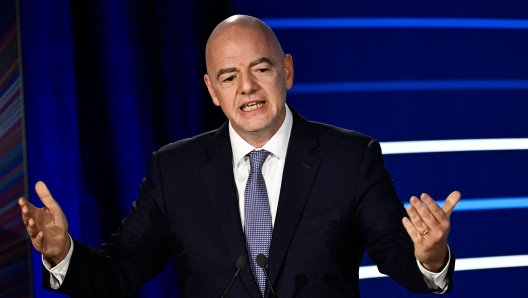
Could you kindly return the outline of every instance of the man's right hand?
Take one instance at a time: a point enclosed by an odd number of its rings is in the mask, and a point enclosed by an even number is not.
[[[68,252],[71,244],[68,234],[68,224],[65,215],[59,205],[54,199],[46,186],[43,182],[39,181],[35,186],[36,193],[44,204],[44,208],[37,208],[32,204],[23,198],[19,198],[19,204],[21,208],[23,221],[35,249],[41,253],[46,261],[53,267],[60,263],[64,259]]]

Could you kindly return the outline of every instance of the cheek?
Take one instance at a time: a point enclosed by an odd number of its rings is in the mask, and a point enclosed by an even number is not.
[[[287,90],[285,85],[284,82],[280,81],[275,81],[272,83],[268,84],[267,93],[271,100],[275,102],[281,101],[285,96]]]
[[[236,93],[234,88],[224,88],[226,89],[217,90],[216,93],[216,99],[215,103],[218,107],[219,106],[223,107],[223,109],[232,109],[236,104]]]
[[[209,88],[209,93],[213,102],[216,106],[220,106],[219,95],[220,95],[217,90],[213,89],[214,88]]]

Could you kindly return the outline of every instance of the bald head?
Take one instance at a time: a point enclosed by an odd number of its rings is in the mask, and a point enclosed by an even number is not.
[[[203,77],[214,104],[221,108],[229,120],[232,128],[247,142],[256,148],[262,147],[275,133],[284,121],[286,113],[285,103],[287,92],[293,85],[293,61],[291,55],[285,55],[273,31],[263,22],[253,17],[240,15],[236,15],[229,18],[220,23],[213,31],[207,43],[206,50],[206,56],[207,74]]]
[[[231,42],[247,43],[256,41],[262,43],[270,49],[274,59],[278,62],[283,60],[284,56],[284,53],[280,44],[274,33],[270,27],[260,20],[254,17],[245,15],[235,15],[226,19],[217,25],[211,34],[206,45],[206,58],[207,72],[211,77],[210,66],[216,56],[215,54],[219,49],[224,47]]]

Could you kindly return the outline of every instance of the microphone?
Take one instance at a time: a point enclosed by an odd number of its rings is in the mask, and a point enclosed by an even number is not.
[[[222,294],[221,298],[224,298],[227,294],[235,280],[238,275],[239,275],[240,271],[246,267],[248,263],[248,258],[245,256],[241,256],[237,259],[236,264],[237,269],[232,279],[223,295]]]
[[[261,267],[264,271],[268,284],[272,293],[275,298],[279,298],[278,297],[275,292],[270,280],[269,277],[266,266],[267,266],[268,261],[265,255],[263,254],[258,254],[256,258],[257,263],[259,267]]]

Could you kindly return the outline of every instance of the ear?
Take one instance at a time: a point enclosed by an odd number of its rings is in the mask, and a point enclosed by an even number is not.
[[[291,55],[290,54],[286,54],[284,60],[284,64],[286,76],[286,86],[287,90],[290,90],[292,88],[293,84],[294,72],[293,59]]]
[[[220,106],[220,103],[217,98],[214,90],[211,84],[209,76],[206,73],[204,76],[204,80],[207,87],[209,93],[211,97],[213,102],[216,106]]]

